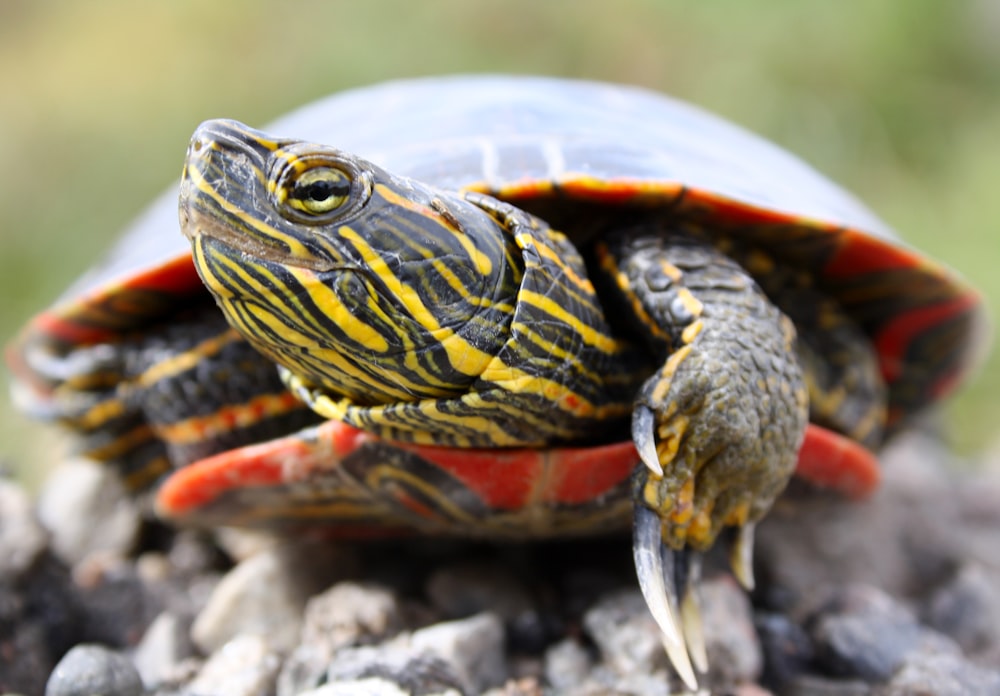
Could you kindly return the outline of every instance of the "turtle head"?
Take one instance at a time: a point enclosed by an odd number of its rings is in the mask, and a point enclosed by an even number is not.
[[[191,240],[196,268],[231,324],[258,349],[308,385],[356,403],[375,405],[456,395],[466,392],[506,340],[507,326],[488,311],[514,300],[520,275],[514,242],[494,218],[464,198],[390,173],[365,160],[330,147],[273,137],[233,121],[209,121],[199,126],[190,143],[181,186],[180,217],[182,231]]]

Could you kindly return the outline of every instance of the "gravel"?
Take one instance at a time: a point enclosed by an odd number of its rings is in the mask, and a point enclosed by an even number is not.
[[[680,690],[634,580],[628,537],[550,543],[498,545],[429,541],[334,544],[242,534],[175,531],[127,513],[137,507],[114,488],[79,484],[97,475],[92,469],[64,468],[54,473],[44,496],[77,481],[75,503],[41,509],[14,482],[0,479],[0,694],[86,694],[310,696],[485,693],[491,696],[622,693],[664,696]],[[1000,511],[998,473],[948,474],[954,461],[931,437],[919,433],[898,440],[885,455],[885,487],[870,503],[848,503],[802,490],[786,497],[759,530],[756,590],[749,596],[722,570],[724,558],[708,557],[701,599],[710,669],[703,692],[741,696],[877,696],[1000,693]],[[84,533],[78,527],[94,524],[102,533]]]

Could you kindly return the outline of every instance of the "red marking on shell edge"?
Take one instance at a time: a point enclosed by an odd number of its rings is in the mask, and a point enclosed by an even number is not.
[[[104,304],[123,288],[140,289],[175,295],[183,295],[203,288],[190,255],[182,255],[168,260],[161,264],[115,282],[100,286],[91,293],[50,309],[36,316],[28,326],[28,332],[46,336],[55,341],[76,345],[86,345],[114,339],[121,330],[113,327],[101,327],[78,322],[78,317],[84,316],[89,308]]]
[[[906,350],[916,336],[929,332],[933,327],[965,312],[973,311],[979,305],[979,297],[973,293],[966,293],[951,300],[910,310],[887,322],[880,330],[874,342],[880,360],[884,378],[890,383],[898,379],[906,364]],[[938,395],[943,395],[949,386],[957,383],[957,377],[953,378],[945,375],[937,386]]]
[[[829,277],[853,277],[866,274],[916,268],[928,264],[923,258],[915,252],[879,239],[863,232],[848,228],[841,228],[839,232],[840,236],[840,243],[835,254],[823,268],[823,275]]]
[[[303,478],[317,466],[317,448],[311,443],[304,441],[296,435],[228,451],[193,463],[172,473],[157,492],[155,503],[157,513],[166,518],[181,518],[193,511],[207,506],[228,491],[253,487],[276,487]]]
[[[441,447],[400,445],[449,472],[477,494],[491,508],[511,510],[520,509],[536,501],[575,504],[593,500],[610,491],[629,476],[639,460],[631,441],[601,446],[576,448],[493,450],[465,450]]]
[[[799,453],[796,474],[808,481],[821,487],[833,489],[851,499],[862,499],[873,493],[880,483],[881,475],[877,458],[860,444],[839,434],[816,425],[810,424],[807,429],[805,439]]]
[[[476,492],[487,506],[499,510],[516,510],[538,501],[578,504],[596,500],[628,479],[639,460],[631,441],[596,447],[543,450],[522,449],[512,450],[463,449],[396,443],[398,447],[414,453],[450,473]],[[164,518],[182,518],[207,507],[227,492],[252,487],[278,487],[306,479],[317,470],[337,467],[344,456],[377,437],[339,422],[329,421],[317,427],[309,436],[298,434],[222,453],[194,463],[173,473],[158,490],[155,508]],[[864,498],[878,486],[880,475],[876,457],[855,442],[818,426],[809,425],[799,457],[796,473],[816,485],[831,488],[851,498]]]

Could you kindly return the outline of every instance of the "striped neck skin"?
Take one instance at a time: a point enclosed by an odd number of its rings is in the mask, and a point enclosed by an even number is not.
[[[388,173],[363,160],[328,147],[274,138],[230,120],[203,123],[192,139],[182,181],[180,212],[182,231],[192,242],[196,268],[230,323],[261,352],[317,388],[366,404],[386,404],[465,394],[505,342],[524,264],[512,237],[493,217],[464,199]]]

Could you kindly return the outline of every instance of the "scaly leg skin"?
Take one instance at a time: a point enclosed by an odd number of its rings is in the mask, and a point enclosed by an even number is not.
[[[724,527],[738,528],[731,556],[735,574],[745,586],[752,586],[752,530],[790,479],[808,420],[808,398],[795,353],[795,331],[790,321],[768,301],[751,277],[733,261],[699,240],[638,232],[617,237],[598,251],[598,265],[618,290],[639,335],[651,337],[650,348],[665,356],[663,367],[648,379],[637,397],[633,420],[633,438],[644,465],[635,475],[634,555],[639,582],[651,612],[663,631],[665,647],[679,675],[690,688],[696,688],[695,669],[705,672],[707,660],[694,587],[699,565],[698,553],[709,548]]]

